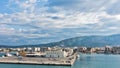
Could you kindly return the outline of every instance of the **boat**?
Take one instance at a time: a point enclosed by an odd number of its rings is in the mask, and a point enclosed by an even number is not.
[[[7,53],[3,56],[6,57],[11,57],[13,55],[9,53]]]

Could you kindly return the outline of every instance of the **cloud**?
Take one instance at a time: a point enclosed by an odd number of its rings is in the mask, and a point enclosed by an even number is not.
[[[118,19],[119,21],[119,15],[113,15],[115,16],[107,14],[105,11],[97,10],[95,11],[97,12],[90,12],[92,11],[88,12],[74,11],[69,10],[71,11],[69,12],[65,9],[60,7],[56,5],[56,2],[58,3],[59,1],[53,1],[49,3],[47,3],[48,4],[52,5],[53,8],[59,12],[53,13],[51,13],[47,12],[47,11],[49,7],[47,5],[47,7],[45,10],[46,5],[47,0],[46,1],[42,1],[42,0],[40,2],[45,4],[41,4],[43,5],[39,7],[35,6],[39,3],[37,2],[39,1],[35,0],[30,1],[32,0],[22,1],[16,0],[15,3],[19,6],[22,11],[23,12],[12,13],[14,14],[9,14],[5,15],[2,19],[3,19],[2,22],[5,23],[7,22],[9,24],[16,24],[23,25],[30,24],[37,27],[41,28],[45,28],[47,25],[47,28],[70,28],[68,27],[73,28],[71,27],[76,28],[78,28],[85,24],[90,24],[99,23],[102,16],[102,18],[105,18]],[[89,0],[84,1],[80,0],[82,1],[75,0],[74,2],[70,0],[70,1],[61,1],[60,0],[60,4],[57,5],[63,6],[64,4],[62,5],[61,3],[63,2],[66,4],[66,2],[68,2],[68,6],[71,3],[76,5],[77,1],[79,3],[80,1],[81,5],[82,6],[86,6],[88,7],[87,10],[89,10],[89,7],[93,7],[98,8],[97,4],[91,3],[93,1],[87,1]],[[100,7],[102,7],[103,8],[101,3],[104,3],[104,1],[97,1],[95,2],[99,3]],[[112,0],[107,3],[111,2],[109,3],[112,4],[117,2]],[[33,9],[34,11],[29,12],[32,7],[35,9]],[[95,6],[90,6],[88,5],[89,3],[93,5]],[[57,7],[54,7],[54,3],[56,6]],[[58,19],[53,19],[56,17]],[[39,11],[41,12],[36,12]],[[7,20],[5,19],[8,18]],[[51,4],[52,2],[53,4]]]
[[[42,38],[43,36],[43,38],[51,36],[48,34],[20,34],[17,36],[21,36],[25,38]]]
[[[10,8],[5,12],[4,13],[0,13],[0,36],[5,35],[5,36],[9,36],[9,38],[15,38],[15,39],[17,42],[21,40],[24,40],[21,42],[30,43],[30,41],[39,42],[37,41],[38,39],[36,38],[40,38],[39,41],[44,42],[48,42],[60,40],[67,38],[84,35],[95,35],[93,34],[102,35],[120,33],[119,31],[120,27],[119,20],[120,22],[120,14],[118,9],[117,11],[119,5],[119,1],[117,0],[112,0],[108,1],[104,0],[73,0],[50,0],[9,0],[9,2],[7,4],[7,8],[4,9]],[[113,31],[114,29],[114,33]]]
[[[63,8],[67,10],[72,10],[73,12],[73,8],[76,12],[76,10],[82,12],[93,12],[101,10],[104,10],[108,8],[112,5],[118,2],[118,0],[108,0],[110,1],[104,0],[73,0],[75,1],[71,0],[64,0],[66,1],[62,0],[58,1],[54,0],[49,0],[49,2],[48,6],[52,6],[51,7],[55,6]]]

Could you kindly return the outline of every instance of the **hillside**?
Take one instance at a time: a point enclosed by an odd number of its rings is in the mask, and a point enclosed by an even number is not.
[[[94,47],[99,47],[107,45],[113,46],[116,45],[114,46],[119,45],[120,45],[120,34],[116,34],[118,35],[103,36],[86,36],[76,37],[68,39],[63,40],[58,42],[54,42],[45,44],[40,44],[36,45],[32,44],[34,45],[28,45],[16,46],[12,46],[13,47],[29,47],[27,46],[31,47],[35,47],[34,46],[38,47],[47,46],[57,46],[55,45],[59,46],[63,46],[70,47],[78,46],[79,48],[79,46]],[[1,47],[7,47],[7,46],[0,46]],[[10,47],[9,45],[8,48],[9,47]]]
[[[70,46],[82,46],[93,47],[97,47],[98,46],[99,47],[107,45],[113,46],[116,45],[120,45],[120,35],[112,35],[110,36],[85,36],[72,38],[60,41],[61,42],[57,42],[58,45],[63,45],[72,47]]]

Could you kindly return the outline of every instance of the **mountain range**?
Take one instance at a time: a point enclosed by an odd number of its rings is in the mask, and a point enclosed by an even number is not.
[[[77,46],[78,47],[82,46],[89,47],[101,47],[107,45],[112,46],[116,46],[120,45],[120,34],[115,34],[117,35],[102,36],[94,36],[96,35],[92,36],[83,36],[71,38],[63,40],[56,42],[49,43],[45,44],[41,44],[35,45],[34,44],[28,45],[14,46],[10,46],[2,45],[0,47],[35,47],[50,46],[60,46],[69,47],[73,47]]]

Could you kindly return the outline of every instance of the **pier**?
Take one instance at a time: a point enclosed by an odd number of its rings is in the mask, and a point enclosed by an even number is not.
[[[15,56],[9,57],[1,57],[0,59],[0,63],[7,64],[26,64],[39,65],[54,65],[67,66],[72,66],[74,63],[77,57],[77,55],[75,54],[69,57],[61,58],[48,58],[34,57],[25,57],[19,58]]]

